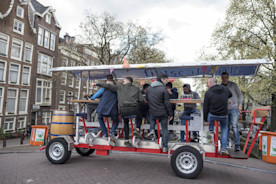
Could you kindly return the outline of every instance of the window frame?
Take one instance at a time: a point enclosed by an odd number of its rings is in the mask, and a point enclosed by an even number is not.
[[[2,100],[0,102],[0,115],[3,115],[3,106],[5,91],[5,87],[0,86],[0,87],[2,90],[2,96],[0,96]],[[0,119],[1,119],[1,118],[0,117]]]
[[[74,75],[69,73],[68,76],[68,86],[73,88],[74,86],[74,82],[75,78],[74,80]],[[71,80],[71,84],[69,83]]]
[[[61,72],[61,85],[62,85],[66,86],[67,82],[67,72]],[[64,77],[64,84],[62,78]]]
[[[19,112],[20,116],[22,114],[27,114],[28,112],[28,105],[29,93],[29,89],[22,88],[20,91],[19,106]],[[25,111],[20,111],[20,107],[21,103],[20,105],[22,96],[22,90],[27,91],[27,96],[24,98],[26,98]]]
[[[9,92],[8,91],[11,90],[16,90],[16,95],[15,100],[16,98],[15,103],[15,108],[14,111],[15,109],[14,113],[7,112],[7,109],[8,105],[6,105],[6,110],[5,114],[8,115],[17,115],[18,100],[18,90],[19,92],[18,88],[12,88],[10,87],[7,89],[7,93],[6,102],[8,100],[8,96]]]
[[[52,76],[52,72],[50,70],[53,66],[53,57],[51,57],[47,55],[40,53],[38,53],[38,61],[37,69],[37,73],[43,75]],[[42,57],[47,57],[47,64],[46,73],[43,73],[42,70],[43,66],[42,63],[42,59],[43,61]],[[41,56],[40,58],[39,56],[40,54]]]
[[[10,58],[16,60],[21,61],[22,59],[22,55],[23,45],[23,41],[15,38],[13,38],[12,41],[11,49]],[[12,54],[13,52],[12,53],[13,47],[14,44],[20,45],[20,50],[19,57],[18,58],[13,56]]]
[[[31,70],[31,66],[23,65],[22,74],[22,82],[21,80],[22,84],[20,85],[25,86],[30,86]],[[29,73],[28,80],[28,84],[24,84],[23,81],[24,67],[29,68]]]
[[[7,44],[6,48],[6,52],[5,55],[0,53],[0,56],[4,57],[8,57],[9,49],[9,44],[10,36],[1,32],[0,33],[0,39],[5,41],[6,39],[6,44]]]
[[[23,22],[16,19],[14,19],[13,28],[13,32],[15,32],[19,34],[24,35],[24,23]],[[22,31],[18,30],[19,28],[19,24],[21,24],[21,30]],[[17,22],[17,26],[16,28],[16,24]]]
[[[3,60],[0,60],[0,62],[2,62],[6,65],[4,66],[4,70],[3,74],[4,72],[3,76],[3,80],[0,80],[0,83],[6,83],[6,79],[7,69],[7,61]]]
[[[38,27],[38,36],[37,45],[41,46],[41,48],[44,44],[44,29],[42,27]],[[40,35],[40,30],[42,30],[42,32]]]
[[[42,114],[42,124],[45,125],[49,125],[51,122],[51,118],[52,116],[51,111],[43,111]],[[45,119],[48,118],[49,120],[49,122],[45,123],[44,124],[43,119]],[[45,115],[46,113],[46,117]]]
[[[52,15],[48,13],[46,13],[45,18],[45,22],[49,24],[51,24]]]
[[[25,129],[26,127],[26,121],[27,117],[25,116],[19,116],[17,122],[17,130]],[[22,120],[18,120],[21,118],[24,118],[23,122],[23,126],[21,127],[22,126],[18,127],[18,124],[22,125],[21,124]]]
[[[23,62],[28,63],[32,64],[30,63],[32,63],[33,53],[33,45],[29,43],[25,42],[24,51],[24,55]],[[26,55],[26,49],[27,47],[31,48],[30,61],[29,61],[25,59]]]
[[[44,30],[44,45],[43,43],[44,48],[50,49],[49,48],[50,42],[50,38],[51,32],[47,30]],[[48,37],[46,37],[46,33],[48,33]]]
[[[8,84],[15,85],[19,85],[20,77],[21,65],[16,63],[10,62],[9,69],[9,73]],[[16,65],[20,67],[18,67],[17,82],[16,83],[12,83],[10,80],[11,69],[11,65]]]
[[[15,117],[5,117],[4,122],[4,127],[3,128],[4,132],[9,132],[7,131],[11,132],[14,132],[15,130],[15,126],[16,118]],[[6,119],[11,119],[12,118],[13,120],[13,128],[11,129],[9,129],[10,125],[9,124],[11,123],[8,123],[8,127],[7,125],[8,129],[5,129]]]
[[[66,91],[64,90],[60,90],[59,95],[59,104],[65,104],[66,98]],[[60,97],[62,92],[63,92],[63,97],[64,95],[62,102]]]
[[[53,83],[52,81],[39,78],[37,78],[36,81],[36,89],[35,104],[40,105],[51,106],[52,94],[52,83]],[[49,98],[49,102],[43,101],[44,94],[43,93],[44,89],[43,91],[44,87],[45,89],[46,92],[48,88],[49,90],[50,88]],[[37,100],[38,88],[41,88],[41,102],[38,102]],[[48,87],[45,87],[44,86],[44,82],[48,82],[50,85],[50,87],[46,86]],[[39,82],[40,80],[42,85],[40,86],[38,86],[38,80]]]
[[[24,8],[23,8],[19,6],[17,6],[16,15],[21,18],[24,19]],[[22,15],[19,15],[18,13],[18,9],[21,9],[22,13]]]
[[[56,35],[53,33],[51,33],[50,36],[50,47],[49,45],[50,49],[50,50],[55,51]],[[52,36],[54,36],[54,39],[52,39]]]

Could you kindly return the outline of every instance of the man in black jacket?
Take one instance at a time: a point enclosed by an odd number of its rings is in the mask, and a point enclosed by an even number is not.
[[[228,132],[227,117],[228,111],[227,107],[228,103],[228,98],[232,97],[232,93],[225,86],[221,85],[217,85],[217,80],[214,78],[209,78],[207,82],[207,86],[209,89],[205,94],[203,112],[204,110],[204,121],[207,122],[208,120],[209,124],[212,124],[216,120],[220,121],[221,129],[221,154],[226,155],[228,154],[228,151],[226,150],[227,146],[227,136]],[[210,133],[211,132],[213,132],[213,126],[209,126]]]
[[[159,74],[157,77],[157,81],[153,82],[150,87],[148,87],[147,91],[146,100],[148,101],[149,105],[149,111],[152,116],[153,123],[151,121],[150,132],[154,134],[155,124],[156,120],[158,119],[161,124],[162,128],[162,133],[163,147],[162,151],[167,153],[168,147],[168,123],[172,118],[173,114],[170,102],[169,94],[166,88],[166,84],[168,83],[168,76],[164,74]]]

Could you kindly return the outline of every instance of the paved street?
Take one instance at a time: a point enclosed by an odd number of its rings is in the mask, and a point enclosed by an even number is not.
[[[197,179],[190,180],[180,178],[175,175],[170,166],[170,160],[164,156],[160,156],[144,154],[137,154],[121,152],[114,152],[110,155],[106,157],[102,156],[97,156],[94,154],[88,157],[79,156],[74,150],[71,157],[66,164],[54,165],[49,162],[46,157],[45,152],[38,152],[39,147],[23,146],[18,147],[4,148],[0,149],[0,183],[6,184],[21,183],[58,183],[62,184],[89,183],[103,184],[108,183],[141,183],[145,184],[162,183],[221,183],[251,183],[276,183],[276,165],[266,163],[260,160],[254,159],[245,160],[223,159],[212,159],[208,158],[204,163],[204,167],[202,172]]]

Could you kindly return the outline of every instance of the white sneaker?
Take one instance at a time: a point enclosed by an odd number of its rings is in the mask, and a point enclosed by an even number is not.
[[[168,150],[168,148],[164,147],[162,148],[162,152],[167,152]]]
[[[149,139],[154,140],[155,138],[155,134],[154,130],[151,130],[147,135],[146,137]]]

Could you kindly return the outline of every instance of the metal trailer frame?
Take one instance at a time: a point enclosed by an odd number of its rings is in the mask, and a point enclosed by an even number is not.
[[[82,116],[82,123],[84,124],[85,132],[85,136],[80,136],[79,133],[80,118],[76,117],[76,133],[73,139],[69,136],[62,136],[52,140],[44,147],[42,149],[46,148],[46,155],[50,162],[57,164],[65,163],[70,157],[71,151],[75,148],[79,154],[86,156],[90,155],[96,150],[96,155],[108,155],[110,151],[121,151],[156,154],[166,154],[171,160],[171,164],[172,168],[177,175],[184,178],[194,178],[199,175],[203,167],[203,160],[208,157],[233,158],[229,155],[224,155],[218,154],[219,145],[218,136],[218,131],[219,129],[218,122],[216,122],[216,132],[214,138],[214,143],[210,144],[206,144],[201,141],[199,143],[183,142],[172,142],[167,146],[169,147],[168,151],[164,153],[161,148],[162,138],[159,137],[157,142],[153,141],[138,141],[133,135],[132,142],[135,147],[129,148],[124,145],[124,140],[118,139],[114,142],[109,139],[104,139],[92,133],[88,133],[86,127],[84,118]],[[191,77],[195,77],[213,76],[222,72],[223,71],[232,71],[240,69],[227,68],[227,66],[241,67],[248,66],[254,69],[252,75],[255,75],[261,64],[272,64],[271,61],[259,59],[261,60],[220,61],[212,62],[207,61],[194,63],[183,63],[185,64],[167,63],[131,65],[130,68],[122,68],[122,65],[83,66],[79,67],[63,67],[53,68],[52,71],[70,71],[78,77],[80,78],[78,100],[80,100],[80,91],[82,79],[103,79],[107,71],[109,74],[118,75],[118,78],[122,78],[123,75],[129,74],[134,71],[140,75],[139,71],[148,74],[147,71],[152,70],[157,74],[165,68],[178,71],[183,69],[182,77],[185,76],[189,76],[187,71],[197,69],[197,74]],[[181,126],[176,130],[188,131],[188,126],[186,122],[186,126]],[[77,107],[77,113],[80,113],[80,105],[78,102]],[[99,71],[99,76],[95,75],[91,76],[95,71]],[[219,67],[226,68],[218,72],[217,71]],[[159,123],[157,123],[157,129],[160,135]],[[136,77],[141,79],[145,74]],[[202,132],[204,132],[203,127],[202,123]],[[152,76],[147,76],[148,78],[152,78]],[[182,76],[173,76],[176,78]],[[244,72],[240,76],[244,76]],[[108,122],[108,127],[111,126]],[[202,71],[199,71],[201,67]]]

